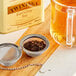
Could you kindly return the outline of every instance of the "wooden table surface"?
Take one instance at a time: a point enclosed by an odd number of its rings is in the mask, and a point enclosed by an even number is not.
[[[33,58],[32,58],[28,56],[23,52],[23,54],[21,58],[17,63],[10,67],[6,67],[4,68],[9,68],[20,67],[25,65],[38,63],[44,64],[47,60],[49,58],[59,45],[54,41],[50,34],[50,17],[51,19],[50,15],[51,13],[50,4],[45,11],[45,22],[42,23],[38,25],[30,27],[20,38],[16,43],[18,46],[19,44],[21,39],[25,36],[29,34],[41,34],[48,38],[48,39],[50,43],[50,47],[47,49],[49,50],[47,50],[41,55],[37,57]],[[0,70],[0,76],[33,76],[38,72],[41,67],[42,66],[30,66],[24,69],[11,71],[4,70]],[[0,64],[1,67],[5,67],[3,66],[1,66]]]

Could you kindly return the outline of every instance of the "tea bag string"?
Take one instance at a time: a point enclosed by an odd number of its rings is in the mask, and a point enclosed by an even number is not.
[[[17,67],[13,68],[6,68],[0,67],[1,70],[12,70],[10,71],[16,70],[20,70],[26,68],[30,66],[42,66],[44,64],[27,64],[29,65],[24,65],[26,66],[15,68]]]

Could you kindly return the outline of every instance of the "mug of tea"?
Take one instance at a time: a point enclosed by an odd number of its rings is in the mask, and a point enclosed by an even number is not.
[[[51,19],[50,32],[55,41],[60,44],[67,46],[72,46],[70,47],[75,46],[76,46],[76,0],[51,0]]]

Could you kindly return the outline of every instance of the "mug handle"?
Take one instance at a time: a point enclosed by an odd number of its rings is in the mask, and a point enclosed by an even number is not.
[[[67,18],[66,31],[66,45],[70,46],[71,48],[73,44],[73,21],[74,17],[75,9],[68,9],[67,12]]]

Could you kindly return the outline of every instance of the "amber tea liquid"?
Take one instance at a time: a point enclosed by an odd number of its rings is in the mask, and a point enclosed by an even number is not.
[[[57,43],[61,44],[66,45],[66,31],[67,17],[67,8],[68,10],[67,6],[73,6],[74,7],[75,6],[76,8],[76,0],[51,0],[51,19],[50,32],[52,36],[55,40]],[[74,21],[73,25],[74,23],[73,28],[73,36],[75,39],[76,40],[76,18],[76,14],[74,14],[74,19],[73,23]],[[76,44],[76,41],[75,41],[74,40],[74,44]],[[59,3],[59,4],[58,5],[58,3]],[[62,7],[62,5],[63,5],[63,6]]]

